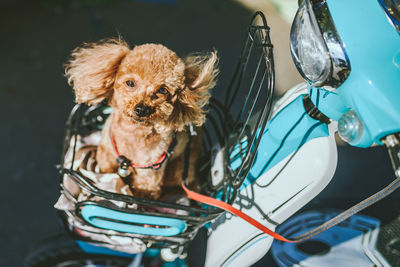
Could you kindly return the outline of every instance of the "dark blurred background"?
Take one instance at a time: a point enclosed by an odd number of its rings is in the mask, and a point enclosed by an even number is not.
[[[288,34],[290,23],[280,17],[278,12],[267,1],[247,6],[233,0],[146,0],[115,0],[21,0],[15,1],[7,0],[0,3],[0,116],[1,120],[0,133],[0,210],[1,214],[0,227],[0,266],[21,266],[25,255],[42,239],[62,230],[53,206],[57,199],[59,190],[59,177],[55,167],[60,161],[61,147],[66,119],[73,105],[73,95],[63,75],[63,64],[67,59],[71,50],[83,42],[96,41],[103,38],[121,36],[132,46],[149,42],[162,43],[182,56],[191,52],[217,50],[220,58],[220,74],[218,84],[214,91],[216,97],[221,97],[230,79],[240,52],[245,31],[255,8],[261,8],[272,25],[272,37],[276,50],[278,88],[279,94],[300,80],[294,70],[288,49]],[[339,152],[339,164],[337,173],[328,188],[308,206],[344,208],[381,188],[393,177],[386,153],[382,148],[365,150],[340,147]],[[383,216],[398,207],[399,193],[395,194],[375,208],[366,212],[376,216]],[[260,266],[266,264],[261,261]]]

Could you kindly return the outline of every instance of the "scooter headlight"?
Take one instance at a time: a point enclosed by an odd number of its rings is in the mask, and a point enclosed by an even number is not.
[[[300,5],[293,23],[290,36],[292,57],[299,72],[304,78],[316,86],[329,86],[335,88],[344,82],[350,72],[350,64],[338,34],[334,25],[325,1],[317,0],[304,0]]]

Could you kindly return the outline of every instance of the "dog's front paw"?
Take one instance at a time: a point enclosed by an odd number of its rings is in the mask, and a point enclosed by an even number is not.
[[[97,163],[102,173],[117,172],[117,170],[115,156],[110,153],[105,149],[104,145],[99,145],[97,149],[96,158]]]
[[[156,189],[152,190],[136,188],[134,190],[134,197],[146,199],[158,200],[160,198],[161,194],[161,189]]]

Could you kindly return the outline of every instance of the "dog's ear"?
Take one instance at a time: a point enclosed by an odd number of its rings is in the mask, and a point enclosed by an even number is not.
[[[65,65],[65,75],[68,79],[68,83],[73,87],[75,94],[77,103],[86,103],[90,105],[94,105],[99,103],[112,95],[112,89],[115,79],[116,73],[121,62],[130,49],[126,42],[121,39],[106,39],[95,43],[86,43],[72,51],[70,60]]]
[[[210,97],[210,90],[216,85],[216,77],[218,74],[218,70],[217,65],[218,59],[216,51],[203,55],[198,54],[187,56],[189,57],[184,58],[185,68],[185,88],[178,93],[173,115],[173,119],[176,123],[178,130],[182,130],[184,126],[189,124],[191,122],[197,126],[201,126],[205,120],[205,115],[206,111],[202,110],[207,103]]]

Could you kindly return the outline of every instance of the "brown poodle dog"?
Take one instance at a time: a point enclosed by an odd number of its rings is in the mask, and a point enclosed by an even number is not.
[[[113,108],[113,112],[106,121],[96,156],[101,172],[114,172],[124,170],[133,179],[130,181],[135,197],[158,199],[164,188],[172,188],[180,185],[184,161],[184,152],[188,142],[188,125],[201,126],[205,120],[205,112],[203,108],[208,102],[210,95],[209,90],[214,87],[217,73],[217,57],[215,51],[205,55],[194,55],[181,59],[172,51],[160,44],[146,44],[137,46],[132,49],[121,39],[108,39],[99,42],[86,44],[73,50],[71,58],[65,66],[69,84],[73,87],[76,97],[76,102],[94,105],[106,99]],[[194,164],[201,150],[200,135],[192,142],[188,182],[194,182]]]

